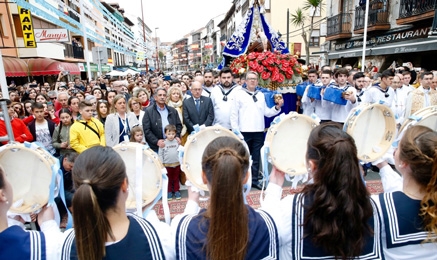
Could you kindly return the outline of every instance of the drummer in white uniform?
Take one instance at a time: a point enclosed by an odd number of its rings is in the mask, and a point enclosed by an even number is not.
[[[416,125],[407,129],[403,136],[395,153],[395,168],[403,177],[400,177],[386,162],[378,163],[385,193],[373,196],[377,204],[379,213],[383,221],[382,232],[382,243],[386,259],[400,260],[409,259],[431,260],[437,258],[437,201],[436,197],[437,191],[436,181],[437,177],[437,133],[427,127]]]
[[[175,217],[172,222],[172,229],[175,235],[177,259],[279,259],[278,250],[278,236],[276,226],[270,216],[264,211],[256,210],[245,204],[243,193],[243,185],[249,177],[249,155],[242,142],[234,138],[221,136],[215,139],[207,145],[202,157],[202,182],[207,185],[210,192],[210,198],[208,207],[199,211],[199,193],[189,190],[189,198],[184,213]]]
[[[309,176],[312,181],[306,185],[301,193],[288,196],[281,200],[284,177],[284,173],[280,172],[274,167],[270,176],[270,182],[267,187],[265,200],[261,204],[263,209],[272,215],[278,228],[280,240],[280,259],[383,259],[380,241],[380,220],[373,201],[362,179],[359,167],[356,148],[353,138],[342,130],[338,124],[327,123],[318,126],[312,130],[307,143],[307,164]]]
[[[38,222],[42,231],[43,232],[33,231],[26,231],[19,225],[14,225],[19,222],[8,218],[7,213],[13,203],[13,192],[12,187],[7,179],[4,170],[0,166],[0,259],[37,259],[58,260],[58,243],[61,236],[58,226],[54,219],[54,213],[52,208],[44,208],[38,215]],[[12,225],[8,228],[8,222]]]
[[[73,179],[76,190],[72,201],[74,229],[65,232],[65,239],[60,260],[75,259],[99,260],[104,258],[109,259],[174,259],[174,244],[171,239],[171,231],[168,225],[159,221],[156,216],[149,216],[147,220],[132,214],[126,214],[126,201],[128,197],[129,188],[125,164],[119,154],[109,147],[94,146],[81,153],[76,160],[73,170]]]
[[[395,97],[395,92],[391,87],[394,76],[394,72],[391,70],[386,70],[382,72],[381,78],[381,82],[373,85],[367,89],[362,99],[362,103],[379,103],[389,107],[391,107],[393,101]]]
[[[212,89],[210,97],[212,101],[214,109],[214,125],[218,124],[219,125],[227,129],[231,129],[231,125],[230,120],[231,109],[235,95],[238,89],[242,87],[233,82],[232,71],[227,66],[220,71],[219,75],[221,83],[217,85]]]
[[[340,68],[335,72],[334,76],[336,80],[337,84],[331,84],[326,88],[335,88],[343,91],[343,98],[347,100],[346,105],[335,104],[335,103],[325,100],[324,100],[323,96],[326,91],[322,91],[322,101],[323,107],[326,107],[331,113],[331,121],[343,124],[347,117],[349,113],[354,107],[358,105],[356,101],[356,89],[347,82],[349,71],[343,68]]]

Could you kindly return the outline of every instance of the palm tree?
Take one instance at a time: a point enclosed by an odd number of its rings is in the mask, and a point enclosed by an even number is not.
[[[306,64],[309,64],[310,51],[309,50],[310,46],[309,45],[309,41],[311,40],[311,36],[313,32],[314,22],[314,17],[317,11],[322,11],[324,6],[323,0],[306,0],[302,9],[300,8],[297,9],[294,14],[291,14],[291,21],[290,21],[293,25],[297,27],[301,27],[302,31],[302,37],[304,41],[306,56]],[[309,34],[306,33],[305,28],[305,22],[307,19],[303,11],[312,10],[313,13],[310,17]]]

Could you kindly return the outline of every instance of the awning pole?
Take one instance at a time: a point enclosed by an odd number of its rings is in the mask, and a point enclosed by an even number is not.
[[[2,54],[0,49],[0,79],[1,89],[3,96],[3,98],[9,99],[8,86],[7,87],[6,77],[3,60]]]
[[[370,0],[366,0],[365,18],[364,25],[364,30],[363,43],[362,58],[361,71],[364,72],[365,68],[366,56],[365,58],[366,53],[367,37],[367,29],[369,10],[369,4]]]

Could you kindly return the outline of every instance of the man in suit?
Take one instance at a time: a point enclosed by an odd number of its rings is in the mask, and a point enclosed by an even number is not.
[[[183,111],[184,123],[186,126],[189,134],[194,131],[193,125],[199,125],[211,126],[214,120],[214,111],[212,102],[210,98],[202,95],[202,85],[199,81],[194,81],[191,86],[192,97],[184,100],[183,105]]]

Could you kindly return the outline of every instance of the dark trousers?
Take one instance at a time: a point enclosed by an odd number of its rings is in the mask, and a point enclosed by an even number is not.
[[[262,147],[265,139],[264,132],[241,132],[242,136],[243,134],[244,139],[248,146],[252,160],[252,168],[251,166],[252,174],[252,183],[254,184],[258,184],[259,178],[260,156],[260,150]]]
[[[168,192],[175,192],[180,191],[179,178],[181,171],[179,164],[178,166],[172,167],[166,167],[168,179]]]

